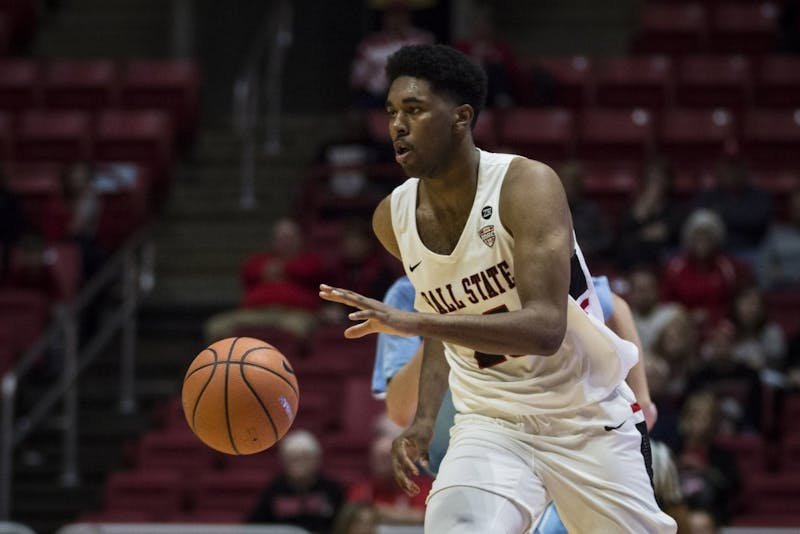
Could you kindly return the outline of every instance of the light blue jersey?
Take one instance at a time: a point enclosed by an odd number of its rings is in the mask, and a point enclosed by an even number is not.
[[[380,333],[378,337],[376,356],[372,380],[372,391],[376,398],[385,399],[387,382],[413,357],[421,343],[421,337],[403,337]],[[450,429],[454,423],[455,410],[449,388],[439,410],[434,429],[434,435],[429,447],[430,472],[435,476],[449,445]],[[389,289],[384,299],[386,304],[405,311],[414,311],[415,289],[407,277],[401,277]],[[534,528],[532,534],[566,534],[567,532],[552,502],[550,502]],[[613,310],[612,294],[606,276],[591,278],[601,305],[604,319],[608,320]]]

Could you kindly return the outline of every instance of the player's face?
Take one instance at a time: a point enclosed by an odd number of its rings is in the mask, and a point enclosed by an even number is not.
[[[409,176],[422,177],[434,176],[441,170],[454,146],[453,126],[457,119],[455,104],[432,90],[430,83],[426,80],[405,76],[397,78],[392,84],[387,95],[386,109],[389,116],[389,129],[395,151],[396,160]]]

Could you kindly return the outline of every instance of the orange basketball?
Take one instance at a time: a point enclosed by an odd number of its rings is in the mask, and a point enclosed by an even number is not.
[[[239,337],[220,340],[198,354],[187,370],[182,387],[182,404],[186,419],[193,432],[209,447],[225,453],[238,455],[258,453],[274,445],[287,432],[296,416],[299,398],[298,384],[293,370],[283,353],[268,343],[254,338]]]

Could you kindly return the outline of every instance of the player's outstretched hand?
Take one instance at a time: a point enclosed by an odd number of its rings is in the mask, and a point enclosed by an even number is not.
[[[404,336],[416,335],[414,328],[419,314],[400,310],[375,299],[369,298],[349,290],[320,284],[319,296],[325,300],[342,304],[353,307],[359,310],[348,315],[349,319],[362,322],[345,330],[345,338],[359,338],[372,333],[383,333]]]
[[[415,422],[394,440],[392,448],[392,466],[395,480],[400,488],[411,497],[416,496],[419,492],[419,486],[413,481],[413,477],[419,476],[419,470],[416,465],[417,460],[423,467],[428,468],[428,446],[432,438],[433,432],[432,426],[424,426]]]

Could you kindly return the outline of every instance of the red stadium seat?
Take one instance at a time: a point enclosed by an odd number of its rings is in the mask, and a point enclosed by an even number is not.
[[[637,189],[640,170],[640,166],[635,164],[627,164],[618,162],[606,163],[588,162],[585,166],[585,173],[583,187],[586,195],[598,201],[602,207],[604,214],[614,219],[622,213]]]
[[[154,521],[159,519],[146,511],[126,510],[112,510],[110,511],[83,513],[76,522],[81,523],[144,523]]]
[[[547,162],[562,160],[571,157],[574,153],[575,124],[573,114],[569,110],[561,108],[519,108],[506,111],[502,117],[499,129],[499,144],[512,150],[535,159]]]
[[[306,371],[321,373],[325,372],[337,374],[357,374],[365,377],[370,373],[375,349],[375,337],[368,336],[357,339],[346,339],[343,335],[344,325],[320,325],[315,332],[311,341],[311,352],[306,358],[300,358],[292,362],[299,377]]]
[[[340,430],[338,434],[325,436],[323,440],[326,450],[330,447],[351,447],[356,446],[367,447],[374,434],[374,423],[385,411],[385,406],[383,402],[374,398],[371,392],[371,379],[366,378],[349,378],[345,383],[343,396],[339,405]]]
[[[200,73],[196,63],[188,61],[133,61],[124,70],[122,85],[122,102],[125,107],[141,109],[158,109],[170,112],[177,132],[185,139],[195,132],[199,105]]]
[[[97,118],[96,133],[94,143],[94,153],[97,160],[109,162],[129,161],[145,166],[152,172],[155,184],[165,188],[173,158],[173,127],[168,114],[157,111],[129,111],[107,110],[100,112]]]
[[[755,93],[756,103],[761,106],[780,107],[800,107],[800,57],[784,56],[767,56],[761,60]]]
[[[196,510],[192,512],[173,514],[167,521],[171,523],[198,524],[221,524],[238,525],[245,522],[248,514],[242,512],[226,510],[215,510]]]
[[[748,479],[749,490],[748,488],[747,511],[751,514],[774,514],[778,515],[797,514],[797,497],[800,493],[800,481],[796,473],[785,472],[778,474],[762,474],[752,473]]]
[[[696,56],[684,58],[679,65],[677,79],[676,100],[678,104],[693,107],[728,107],[738,110],[750,101],[752,73],[750,63],[744,56]]]
[[[246,471],[250,473],[261,475],[271,478],[277,475],[281,469],[281,465],[277,445],[274,448],[257,454],[245,455],[233,455],[221,454],[218,458],[220,464],[224,472],[230,471],[237,472]],[[303,413],[302,407],[298,413],[298,418]],[[302,428],[295,422],[294,428]]]
[[[578,157],[585,160],[598,161],[641,160],[652,147],[654,140],[654,120],[651,112],[643,109],[626,110],[618,109],[592,109],[584,112],[579,131],[578,142]]]
[[[65,242],[50,244],[45,252],[50,258],[49,268],[57,285],[57,293],[56,298],[60,300],[68,300],[76,296],[83,280],[82,279],[81,251],[76,244]],[[17,246],[12,253],[11,266],[11,272],[13,273],[20,268],[22,260],[22,252]]]
[[[766,466],[765,445],[762,438],[756,435],[735,435],[717,439],[716,444],[725,449],[733,453],[736,457],[739,469],[749,477],[753,473],[757,473],[765,470]]]
[[[4,112],[0,112],[0,160],[7,160],[12,159],[14,147],[14,135],[15,129],[13,124],[11,115]]]
[[[201,471],[212,467],[214,460],[213,450],[205,445],[186,428],[179,431],[172,431],[168,433],[153,433],[145,435],[141,441],[138,464],[140,468],[149,469],[166,469],[179,471],[185,474],[194,471]]]
[[[659,146],[662,152],[674,162],[680,166],[693,168],[713,166],[721,157],[726,144],[736,138],[736,133],[733,115],[728,110],[720,109],[709,110],[691,109],[672,109],[665,112],[661,118]]]
[[[658,108],[665,106],[671,99],[671,82],[673,66],[672,61],[667,56],[642,56],[638,57],[617,57],[596,61],[593,68],[595,89],[595,103],[600,106],[621,107],[636,106]]]
[[[571,108],[581,108],[588,102],[588,93],[590,86],[591,62],[586,56],[572,56],[556,57],[539,57],[531,61],[533,69],[542,71],[551,77],[555,83],[554,91],[555,104]]]
[[[272,326],[248,326],[237,328],[233,335],[240,337],[251,337],[263,340],[274,346],[292,362],[295,362],[303,354],[305,350],[301,341],[298,336],[291,332],[283,329]]]
[[[41,70],[39,62],[31,60],[15,59],[7,59],[0,62],[0,109],[5,109],[17,111],[37,106],[41,98]]]
[[[107,482],[105,490],[105,508],[108,514],[119,511],[147,511],[153,519],[157,519],[170,516],[183,509],[182,478],[179,472],[168,470],[138,470],[140,471],[117,472],[111,475]]]
[[[389,130],[389,117],[386,111],[381,109],[382,110],[372,110],[367,113],[367,128],[372,139],[381,142],[391,143],[391,136]]]
[[[92,61],[61,61],[50,63],[45,68],[44,100],[47,107],[53,108],[95,110],[116,104],[117,98],[117,67],[115,62],[108,60],[94,60]]]
[[[752,110],[745,113],[743,124],[743,152],[759,165],[769,168],[785,168],[790,165],[800,165],[800,110]]]
[[[796,527],[800,526],[800,513],[795,512],[783,515],[769,514],[749,514],[738,516],[733,519],[733,526],[738,527],[751,527],[760,528],[783,527]],[[752,529],[748,529],[744,532],[759,532],[756,530]],[[784,529],[778,532],[785,532]]]
[[[706,9],[699,3],[684,3],[673,5],[662,3],[646,3],[640,17],[640,28],[635,40],[634,48],[636,52],[643,53],[685,54],[699,52],[703,48],[706,38]]]
[[[26,161],[49,161],[72,162],[92,159],[92,136],[90,115],[84,112],[76,111],[27,111],[21,115],[18,129],[16,154],[18,159]]]
[[[62,165],[51,163],[35,163],[30,162],[9,164],[6,167],[10,189],[21,197],[22,209],[27,222],[43,233],[48,234],[48,223],[52,217],[52,209],[60,204],[62,193],[61,181]]]
[[[263,491],[273,476],[270,471],[235,470],[229,470],[220,472],[206,472],[202,474],[193,486],[190,496],[191,506],[196,512],[232,512],[244,515],[255,507]]]
[[[711,20],[710,47],[712,51],[723,53],[766,54],[774,49],[778,7],[772,2],[755,3],[751,4],[746,3],[720,2],[711,12]]]

